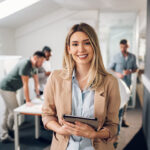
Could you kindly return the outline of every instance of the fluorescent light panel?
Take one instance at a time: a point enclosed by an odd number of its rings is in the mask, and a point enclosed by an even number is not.
[[[0,19],[2,19],[19,11],[25,8],[30,6],[35,3],[39,2],[41,0],[5,0],[6,1],[2,1],[0,4]]]

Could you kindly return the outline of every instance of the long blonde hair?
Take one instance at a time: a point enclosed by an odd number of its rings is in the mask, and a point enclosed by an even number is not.
[[[70,30],[66,38],[64,54],[63,63],[63,69],[65,69],[69,75],[71,75],[73,70],[75,66],[75,63],[71,55],[69,54],[67,49],[70,44],[70,39],[73,34],[74,33],[80,31],[78,32],[83,32],[87,35],[92,46],[94,52],[94,56],[92,60],[88,75],[88,80],[87,87],[91,86],[92,89],[96,89],[100,87],[103,83],[104,77],[108,75],[109,74],[106,70],[104,66],[101,54],[99,45],[98,38],[93,28],[89,25],[85,23],[81,23],[79,24],[75,24]]]

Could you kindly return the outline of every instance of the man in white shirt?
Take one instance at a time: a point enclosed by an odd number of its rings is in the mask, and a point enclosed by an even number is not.
[[[44,94],[43,93],[44,87],[47,81],[47,79],[51,72],[50,71],[50,62],[49,62],[51,55],[52,57],[51,51],[53,51],[49,48],[51,47],[45,46],[42,50],[42,51],[45,55],[45,57],[46,61],[43,63],[42,67],[39,68],[38,71],[39,84],[40,88],[40,95]]]

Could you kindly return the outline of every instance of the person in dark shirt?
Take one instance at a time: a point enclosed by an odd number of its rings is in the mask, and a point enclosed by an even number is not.
[[[40,51],[36,51],[31,58],[27,59],[20,60],[14,68],[0,81],[0,94],[4,101],[5,107],[5,113],[3,118],[2,129],[1,141],[4,142],[8,142],[13,141],[13,139],[9,134],[9,130],[13,130],[14,122],[14,118],[13,111],[17,106],[18,108],[18,104],[16,96],[16,91],[21,88],[23,87],[24,91],[24,95],[26,100],[26,104],[29,106],[33,105],[32,104],[29,95],[29,88],[28,86],[29,78],[32,77],[34,78],[35,86],[35,91],[37,96],[39,96],[39,85],[37,73],[37,68],[41,67],[45,59],[45,57],[44,53]]]

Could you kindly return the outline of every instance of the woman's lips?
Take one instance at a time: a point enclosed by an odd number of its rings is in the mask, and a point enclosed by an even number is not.
[[[81,59],[83,59],[87,58],[88,54],[83,54],[85,55],[79,55],[77,56]]]

